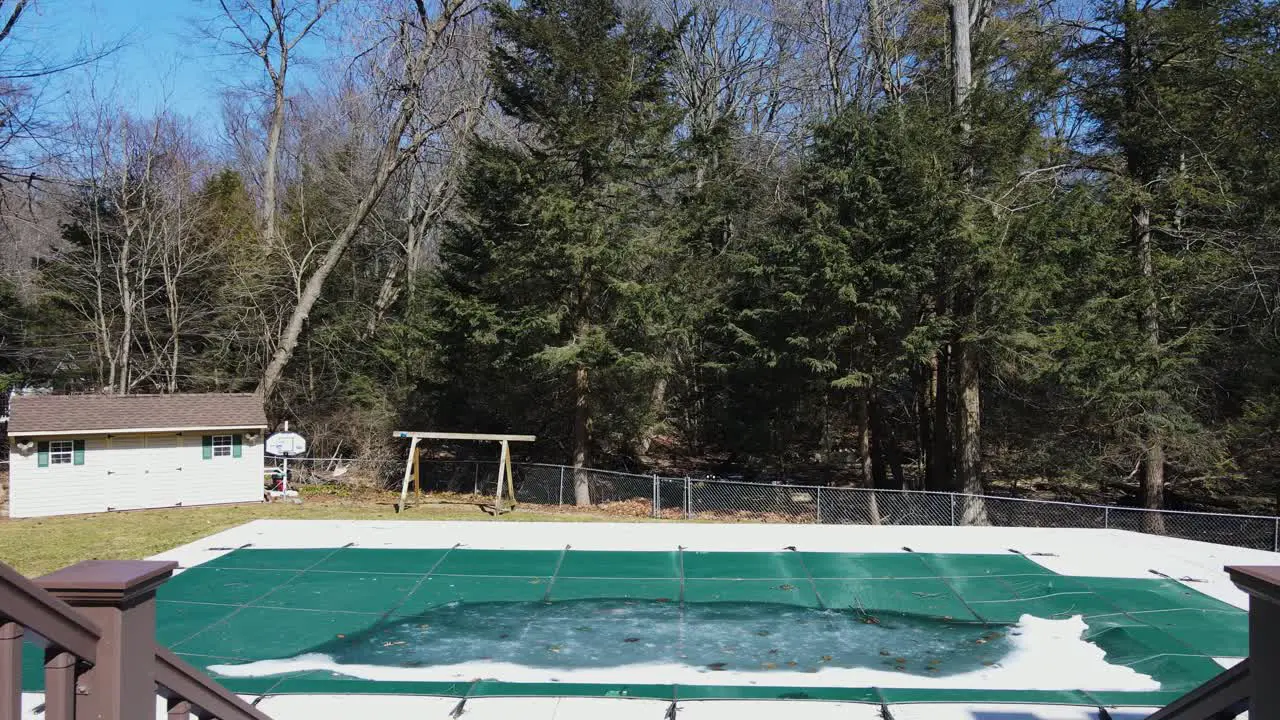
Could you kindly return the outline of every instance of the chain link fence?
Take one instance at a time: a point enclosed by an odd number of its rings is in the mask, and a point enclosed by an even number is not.
[[[984,525],[1021,527],[1119,529],[1280,552],[1280,517],[1145,509],[942,492],[833,487],[660,476],[589,469],[524,462],[513,466],[517,499],[523,503],[547,505],[576,505],[577,478],[583,481],[590,505],[607,507],[621,514],[656,518],[799,523],[909,525]],[[491,495],[496,491],[497,463],[492,461],[423,461],[420,472],[423,490]]]

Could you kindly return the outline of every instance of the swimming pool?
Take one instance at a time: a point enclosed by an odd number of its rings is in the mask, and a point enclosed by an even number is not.
[[[530,695],[674,698],[820,699],[871,702],[970,701],[1113,705],[1163,705],[1221,670],[1213,658],[1247,655],[1246,613],[1173,580],[1059,575],[1022,554],[653,551],[503,550],[461,548],[377,549],[347,548],[238,549],[177,575],[161,589],[158,611],[160,640],[240,693],[384,693],[458,696]]]

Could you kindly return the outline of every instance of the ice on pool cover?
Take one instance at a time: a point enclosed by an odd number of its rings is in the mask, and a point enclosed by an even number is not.
[[[565,682],[624,683],[638,676],[655,683],[717,683],[722,685],[861,686],[891,685],[904,688],[947,689],[987,688],[1072,690],[1082,684],[1098,690],[1157,691],[1160,684],[1128,667],[1106,663],[1102,649],[1081,639],[1085,626],[1082,619],[1048,620],[1025,616],[1012,627],[948,623],[906,616],[871,617],[853,612],[746,603],[664,604],[636,601],[585,600],[562,603],[501,603],[455,604],[375,627],[358,637],[340,640],[295,658],[209,666],[209,670],[225,677],[256,677],[320,670],[371,681],[456,681],[479,677],[500,677],[509,681],[543,683]]]
[[[394,550],[342,548],[302,550],[239,550],[177,575],[160,590],[159,639],[197,666],[221,673],[226,686],[240,692],[378,692],[464,696],[505,695],[622,695],[669,698],[806,698],[877,702],[948,700],[1161,705],[1220,671],[1213,658],[1247,655],[1246,613],[1170,580],[1059,576],[1020,554],[934,554],[613,552],[593,551]]]

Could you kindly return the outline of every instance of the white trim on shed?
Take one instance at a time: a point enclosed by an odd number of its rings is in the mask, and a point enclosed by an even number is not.
[[[228,425],[226,426],[155,427],[151,428],[121,428],[98,430],[94,430],[93,433],[110,434],[143,433],[173,433],[196,432],[223,430],[265,430],[267,426],[263,425],[250,426],[242,425]],[[64,431],[51,431],[41,432],[37,431],[17,432],[9,433],[10,437],[29,437],[42,436],[47,437],[84,435],[86,431],[82,430],[66,430]]]

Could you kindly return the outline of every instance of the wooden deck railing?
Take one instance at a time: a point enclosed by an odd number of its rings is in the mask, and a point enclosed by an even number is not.
[[[45,717],[49,720],[136,720],[156,717],[156,696],[167,699],[169,720],[185,720],[193,715],[203,720],[270,720],[266,715],[155,642],[155,592],[171,575],[176,563],[144,561],[86,561],[32,581],[0,562],[0,720],[21,719],[22,649],[24,638],[44,647]]]

